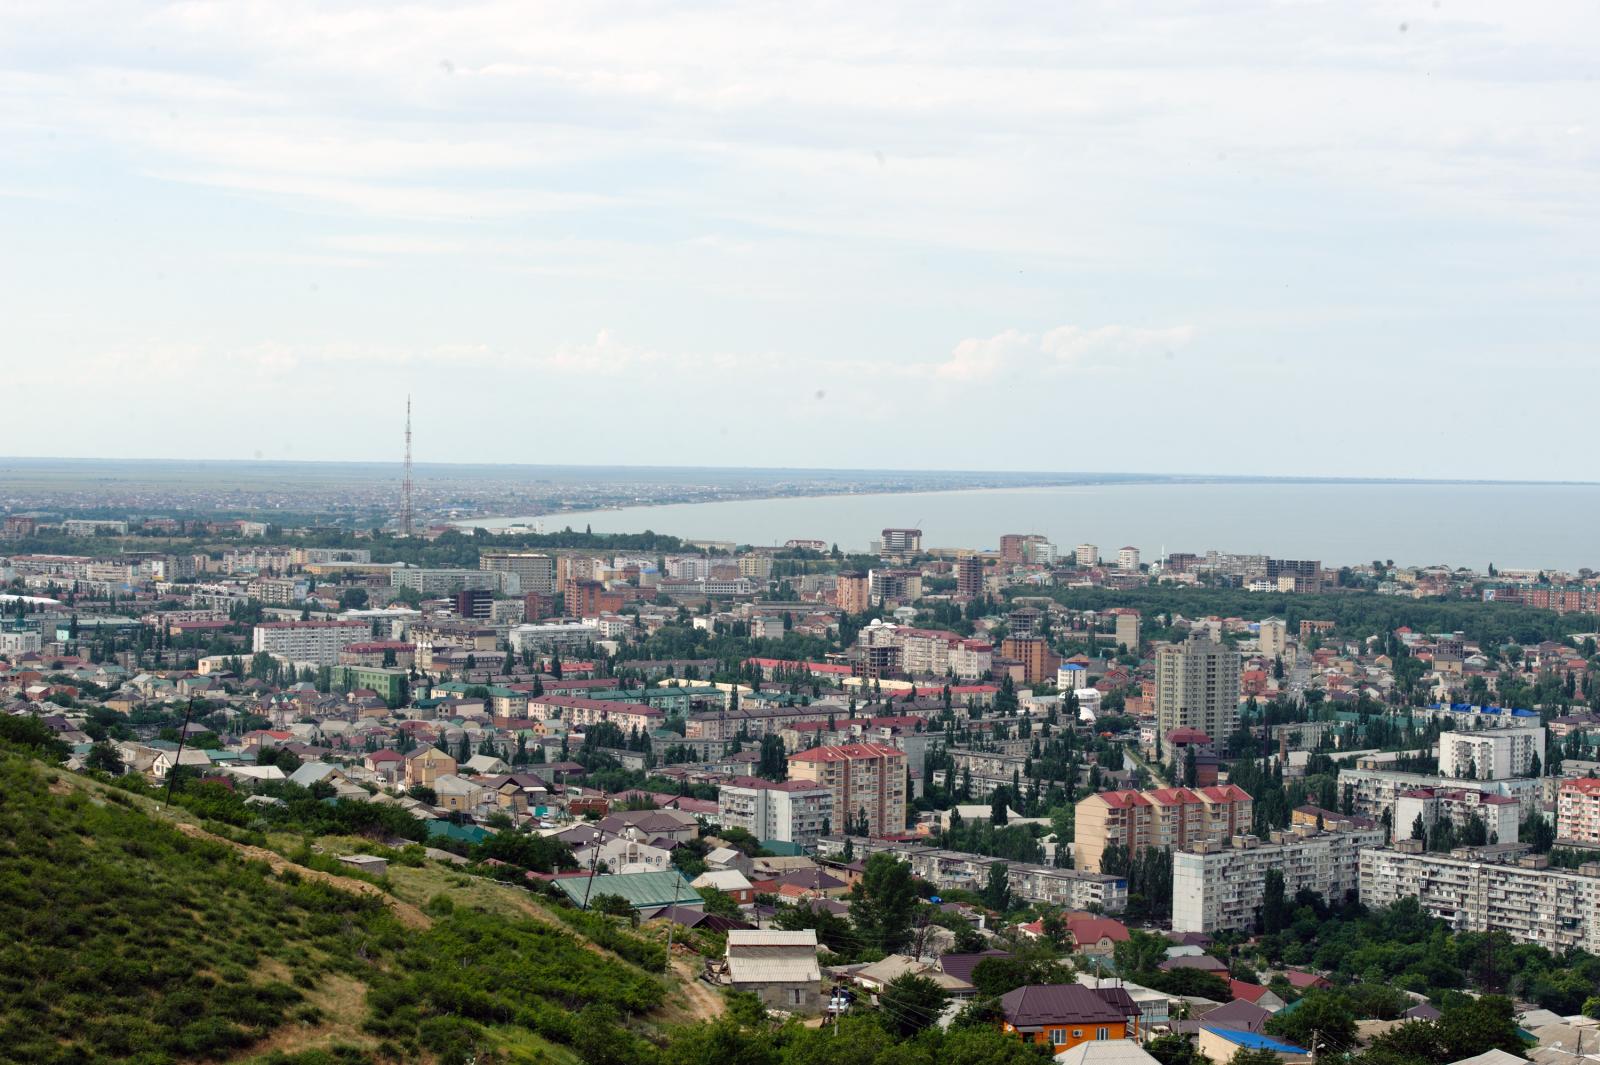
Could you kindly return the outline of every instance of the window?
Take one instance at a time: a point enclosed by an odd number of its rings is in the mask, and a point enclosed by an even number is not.
[[[1065,1029],[1051,1029],[1049,1033],[1050,1042],[1054,1045],[1059,1045],[1066,1042],[1066,1034]]]
[[[803,989],[790,989],[790,1005],[801,1005],[803,1001]]]
[[[1097,1029],[1096,1040],[1107,1040],[1109,1037],[1109,1029],[1106,1027],[1100,1027]]]

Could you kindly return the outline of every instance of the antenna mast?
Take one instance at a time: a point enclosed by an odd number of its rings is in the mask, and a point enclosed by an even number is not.
[[[412,499],[413,493],[412,460],[411,399],[408,394],[406,405],[404,470],[402,491],[403,497],[400,524],[400,535],[409,538],[413,533],[413,510]]]

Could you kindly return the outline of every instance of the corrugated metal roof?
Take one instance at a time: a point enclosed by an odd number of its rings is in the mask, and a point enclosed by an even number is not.
[[[703,900],[696,890],[676,871],[596,875],[593,879],[592,888],[588,886],[589,877],[573,877],[552,881],[576,903],[582,904],[586,894],[591,901],[598,896],[610,894],[621,896],[637,909],[683,904],[702,905]]]
[[[820,968],[815,957],[766,955],[758,957],[731,956],[727,959],[730,980],[735,983],[820,983],[821,977]]]
[[[773,929],[749,929],[729,932],[727,943],[728,948],[743,947],[808,947],[815,949],[818,943],[815,929],[789,931]]]

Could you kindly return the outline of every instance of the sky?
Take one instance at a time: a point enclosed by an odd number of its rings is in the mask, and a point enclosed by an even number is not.
[[[1600,392],[1595,248],[1600,245],[1600,94],[1594,80],[1600,5],[1472,2],[831,3],[178,2],[8,0],[0,9],[0,397],[7,395],[0,454],[398,461],[406,395],[413,396],[418,461],[1045,470],[1597,480],[1585,397]]]

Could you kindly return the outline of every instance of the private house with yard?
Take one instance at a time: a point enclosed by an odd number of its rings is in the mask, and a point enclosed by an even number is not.
[[[1306,1049],[1264,1034],[1209,1024],[1202,1021],[1197,1038],[1197,1046],[1200,1052],[1215,1062],[1228,1062],[1239,1050],[1267,1051],[1277,1056],[1280,1062],[1289,1063],[1309,1062],[1312,1058]]]
[[[770,1008],[805,1014],[820,1013],[823,1005],[816,930],[785,931],[766,929],[728,931],[725,955],[726,979],[733,990],[753,992]]]
[[[1139,1008],[1120,988],[1089,988],[1074,984],[1022,986],[1001,997],[1001,1030],[1019,1036],[1023,1041],[1046,1046],[1056,1053],[1086,1041],[1120,1040],[1137,1037]]]

